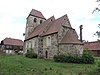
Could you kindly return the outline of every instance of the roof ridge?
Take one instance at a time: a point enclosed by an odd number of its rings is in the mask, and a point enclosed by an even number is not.
[[[27,18],[31,15],[34,16],[41,18],[46,20],[46,19],[41,12],[35,9],[32,9]]]
[[[57,20],[58,20],[64,17],[64,16],[68,17],[67,14],[64,15],[56,19]]]
[[[9,37],[8,37],[3,40],[8,39],[14,40],[18,40],[23,41],[21,39],[17,39]]]
[[[63,37],[60,42],[62,41],[68,32],[70,30],[68,30]]]
[[[30,11],[34,10],[41,13],[39,10],[33,9]]]
[[[43,32],[45,33],[49,28],[51,25],[50,23],[53,23],[55,21],[55,17],[53,15],[50,19],[52,20],[48,23]]]
[[[93,42],[83,42],[86,43],[100,43],[100,42],[96,41],[91,41]]]
[[[64,36],[61,40],[60,42],[62,45],[63,43],[72,43],[72,44],[75,44],[76,43],[76,44],[83,44],[79,41],[79,39],[72,33],[72,29],[68,30]],[[67,37],[68,38],[67,40],[66,39],[64,40],[65,37]],[[68,35],[69,34],[69,35]],[[73,34],[73,35],[72,35]],[[70,37],[70,38],[69,37]],[[69,39],[69,40],[68,39]],[[66,40],[66,41],[65,41]]]

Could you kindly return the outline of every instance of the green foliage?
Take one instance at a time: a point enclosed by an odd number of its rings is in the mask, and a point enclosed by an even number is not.
[[[97,72],[99,72],[100,74],[100,62],[98,62],[97,68]]]
[[[34,59],[27,58],[21,55],[5,55],[3,56],[4,55],[0,56],[0,75],[82,75],[80,74],[85,75],[96,75],[95,73],[93,74],[92,71],[97,68],[96,64],[82,64],[66,63],[60,63],[56,62],[43,59],[36,59],[32,58]],[[100,61],[100,58],[96,58],[96,63]],[[90,70],[92,74],[88,74],[89,71],[90,73]],[[99,73],[98,75],[100,75]]]
[[[89,64],[93,64],[94,62],[94,58],[91,53],[88,49],[85,49],[83,52],[83,54],[81,58],[82,59],[82,63]]]
[[[54,59],[54,61],[58,62],[62,62],[67,63],[65,62],[70,63],[79,63],[79,59],[81,59],[77,56],[67,55],[62,54],[60,55],[55,55],[53,59]]]
[[[37,58],[37,54],[32,51],[34,50],[29,50],[25,55],[26,57],[31,58]]]
[[[100,75],[100,60],[98,63],[97,61],[96,68],[94,66],[94,70],[93,68],[89,73],[88,71],[88,75]]]
[[[89,63],[92,64],[94,63],[94,57],[89,53],[84,53],[82,56],[82,63],[89,64]]]
[[[64,55],[55,55],[54,57],[54,61],[59,62],[66,62],[66,56]]]
[[[87,51],[84,51],[82,56],[72,55],[66,55],[62,54],[58,55],[55,55],[53,59],[54,59],[54,61],[58,62],[71,63],[79,63],[92,64],[94,63],[94,59],[92,55],[86,50]]]

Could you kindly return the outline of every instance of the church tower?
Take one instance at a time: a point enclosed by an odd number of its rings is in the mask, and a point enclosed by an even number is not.
[[[34,9],[32,9],[28,17],[27,18],[26,24],[25,35],[25,40],[33,30],[39,25],[46,20],[42,13],[41,12]]]

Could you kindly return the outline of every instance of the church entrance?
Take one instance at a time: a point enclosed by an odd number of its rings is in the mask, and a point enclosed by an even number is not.
[[[45,57],[48,58],[48,51],[45,52]]]

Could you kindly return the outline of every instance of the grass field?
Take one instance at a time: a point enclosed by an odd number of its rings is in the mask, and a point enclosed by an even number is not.
[[[4,55],[2,56],[1,54],[0,59],[0,75],[88,75],[88,73],[96,69],[97,65],[96,67],[96,63],[100,61],[100,58],[96,58],[96,60],[95,64],[80,64],[64,63],[57,63],[53,61],[42,59],[33,59],[27,58],[23,56],[19,55]]]

